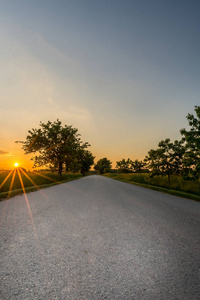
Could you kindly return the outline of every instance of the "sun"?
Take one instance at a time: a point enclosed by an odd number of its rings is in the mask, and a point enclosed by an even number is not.
[[[19,165],[17,162],[13,165],[16,167],[20,166]]]

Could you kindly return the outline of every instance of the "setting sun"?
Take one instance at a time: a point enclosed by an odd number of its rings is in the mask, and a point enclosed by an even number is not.
[[[17,162],[13,165],[16,167],[20,166],[19,165]]]

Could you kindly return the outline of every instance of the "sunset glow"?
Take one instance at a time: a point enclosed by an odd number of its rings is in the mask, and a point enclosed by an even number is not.
[[[0,159],[0,170],[10,170],[15,167],[23,166],[27,171],[33,167],[32,153],[24,154],[21,143],[17,143],[25,140],[31,128],[37,128],[40,122],[61,120],[63,125],[71,125],[79,130],[83,141],[88,141],[91,146],[90,150],[95,157],[95,163],[104,156],[112,161],[113,169],[119,159],[126,158],[142,160],[150,149],[156,147],[160,140],[166,138],[173,140],[180,138],[180,129],[187,126],[186,116],[199,102],[200,85],[198,80],[200,59],[199,18],[200,1],[186,1],[185,5],[180,5],[179,1],[84,1],[41,1],[3,1],[0,12],[0,31],[2,44],[0,51],[1,104],[0,121],[1,132]],[[31,143],[30,148],[37,139],[37,134]],[[49,151],[56,146],[51,145]]]
[[[16,167],[20,166],[19,165],[17,162],[13,165]]]

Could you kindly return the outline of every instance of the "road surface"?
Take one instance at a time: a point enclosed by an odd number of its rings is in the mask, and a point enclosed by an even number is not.
[[[57,299],[61,300],[98,299],[143,300],[200,299],[200,203],[162,193],[95,175],[27,194],[27,199],[22,195],[0,202],[0,230],[1,234],[0,245],[0,300],[18,300]]]

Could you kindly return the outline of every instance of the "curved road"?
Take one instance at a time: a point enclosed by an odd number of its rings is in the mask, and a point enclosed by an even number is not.
[[[117,299],[121,300],[138,299],[147,300],[200,299],[200,203],[150,190],[96,175],[27,194],[27,199],[22,195],[0,203],[0,230],[1,234],[0,245],[0,299],[5,300],[68,299],[72,300],[87,299]]]

